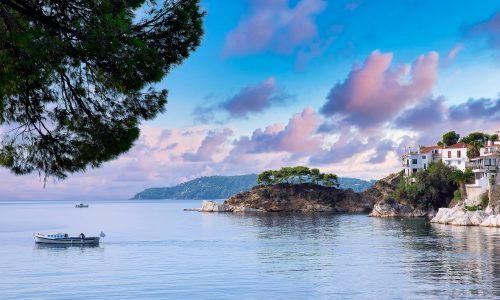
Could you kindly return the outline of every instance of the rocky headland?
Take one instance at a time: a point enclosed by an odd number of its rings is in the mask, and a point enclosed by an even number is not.
[[[446,202],[450,207],[436,209],[432,207],[425,208],[413,206],[407,203],[401,203],[395,200],[393,195],[402,178],[400,173],[394,173],[378,181],[370,188],[363,192],[355,192],[351,189],[341,189],[308,183],[296,184],[280,184],[264,186],[255,186],[249,191],[237,193],[221,203],[204,200],[201,208],[187,210],[205,212],[224,212],[247,213],[272,212],[335,212],[358,213],[369,213],[369,216],[385,218],[392,217],[425,217],[430,219],[432,223],[466,226],[500,227],[500,191],[493,196],[485,210],[471,211],[462,203],[456,204],[450,201]]]
[[[372,197],[376,200],[372,210],[369,215],[371,217],[387,218],[396,217],[433,217],[435,213],[434,208],[426,208],[416,207],[410,204],[404,203],[400,203],[393,198],[392,196],[397,187],[402,179],[402,175],[399,173],[394,173],[376,182],[372,189],[366,191],[372,193]]]
[[[192,210],[207,212],[337,212],[360,213],[368,213],[372,211],[375,204],[392,192],[394,187],[392,182],[397,176],[397,174],[391,174],[390,176],[378,181],[370,188],[363,192],[355,192],[351,189],[342,189],[309,183],[295,184],[280,184],[264,186],[262,185],[253,187],[250,191],[242,192],[235,194],[222,203],[218,203],[211,201],[204,201],[201,208]]]
[[[374,203],[373,199],[366,197],[362,197],[363,193],[357,193],[349,189],[345,190],[307,183],[302,184],[281,184],[269,186],[255,186],[251,191],[238,193],[223,202],[234,211],[243,211],[246,209],[253,209],[266,212],[361,212],[370,212]]]

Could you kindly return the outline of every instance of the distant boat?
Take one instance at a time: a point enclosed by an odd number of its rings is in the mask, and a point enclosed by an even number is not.
[[[76,205],[75,204],[75,208],[88,208],[89,206],[89,205],[81,203]]]
[[[99,237],[87,237],[82,233],[75,237],[71,237],[66,233],[42,234],[39,233],[33,234],[34,239],[36,244],[53,244],[76,245],[98,245],[99,243],[100,237],[104,237],[105,235],[102,231]]]

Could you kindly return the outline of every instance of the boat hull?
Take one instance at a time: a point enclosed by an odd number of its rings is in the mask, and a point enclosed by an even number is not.
[[[34,236],[35,243],[40,244],[50,244],[71,245],[95,245],[99,244],[100,237],[90,237],[80,238],[76,237],[60,238],[55,239],[53,238],[48,238],[40,236]]]

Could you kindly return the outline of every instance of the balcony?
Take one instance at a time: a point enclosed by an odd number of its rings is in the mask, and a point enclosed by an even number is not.
[[[498,166],[494,165],[484,165],[480,163],[474,162],[466,162],[466,165],[464,165],[468,168],[470,168],[474,171],[491,172],[498,172]]]

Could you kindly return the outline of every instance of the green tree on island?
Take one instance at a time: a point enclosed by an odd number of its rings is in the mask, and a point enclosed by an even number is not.
[[[296,183],[301,184],[306,182],[318,185],[322,185],[330,187],[339,187],[337,175],[333,174],[323,174],[317,168],[309,169],[308,167],[300,166],[295,167],[284,167],[278,170],[266,170],[259,174],[257,180],[257,184],[266,186],[280,184],[284,183],[289,184],[294,184]]]
[[[88,167],[97,167],[129,150],[139,135],[140,121],[149,120],[164,111],[167,100],[167,89],[157,90],[153,85],[161,80],[174,67],[181,63],[199,46],[203,33],[202,22],[205,13],[200,9],[199,0],[165,0],[160,7],[153,0],[95,1],[40,1],[10,0],[0,2],[0,125],[8,126],[9,132],[3,134],[0,149],[0,164],[16,174],[41,173],[48,177],[65,178],[68,174],[84,170]],[[135,14],[142,10],[144,16],[139,21]]]
[[[325,186],[332,187],[338,187],[338,179],[336,175],[334,174],[323,174],[323,183]]]

